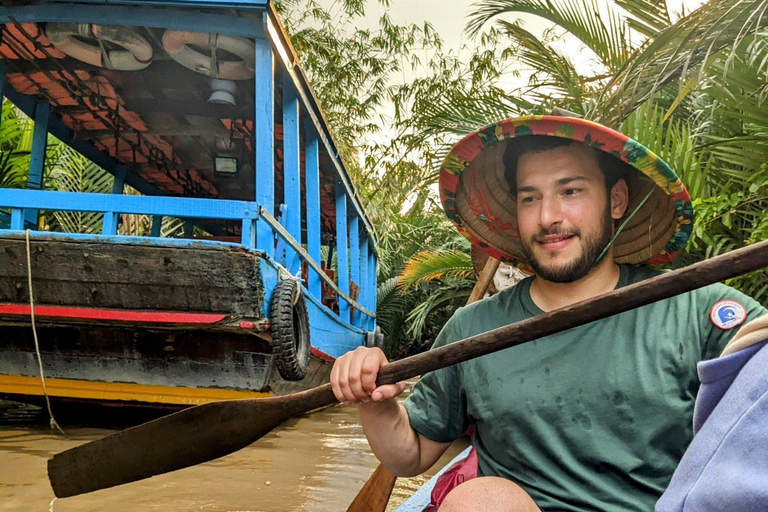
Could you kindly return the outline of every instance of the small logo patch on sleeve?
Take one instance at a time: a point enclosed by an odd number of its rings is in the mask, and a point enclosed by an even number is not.
[[[737,301],[731,300],[721,300],[714,304],[710,312],[710,320],[715,326],[723,330],[729,330],[740,325],[745,321],[747,314],[745,307]]]

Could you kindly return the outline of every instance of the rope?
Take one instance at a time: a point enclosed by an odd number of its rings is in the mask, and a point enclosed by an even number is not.
[[[37,333],[36,331],[34,307],[31,263],[30,236],[30,230],[26,229],[26,250],[28,286],[29,290],[30,309],[31,323],[41,381],[50,420],[50,428],[56,428],[64,437],[68,437],[56,421],[53,414],[49,397],[47,391]]]

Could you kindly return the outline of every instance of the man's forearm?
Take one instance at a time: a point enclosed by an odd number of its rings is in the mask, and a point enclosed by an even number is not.
[[[410,425],[407,412],[403,406],[398,403],[395,398],[381,402],[370,402],[358,405],[359,413],[364,432],[374,453],[381,462],[388,467],[398,476],[411,476],[419,474],[431,466],[431,462],[426,468],[422,468],[424,463],[420,448],[419,435]]]

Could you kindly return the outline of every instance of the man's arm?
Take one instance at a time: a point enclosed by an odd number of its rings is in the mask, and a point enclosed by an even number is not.
[[[331,382],[334,393],[340,402],[358,404],[359,414],[365,434],[372,449],[377,458],[399,476],[412,476],[422,473],[434,464],[450,444],[435,442],[419,434],[411,427],[406,409],[396,401],[396,397],[402,393],[405,387],[404,383],[376,387],[375,381],[380,368],[388,363],[384,353],[380,349],[359,347],[337,359],[331,372]]]

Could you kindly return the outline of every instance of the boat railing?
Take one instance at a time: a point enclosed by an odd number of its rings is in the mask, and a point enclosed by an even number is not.
[[[25,231],[25,212],[43,210],[97,213],[104,214],[101,236],[116,237],[120,214],[149,215],[155,218],[170,217],[194,220],[216,220],[241,221],[241,245],[252,250],[256,250],[256,222],[260,217],[272,229],[276,237],[284,241],[294,254],[312,269],[312,277],[324,281],[342,301],[366,317],[352,322],[360,327],[367,327],[375,316],[373,312],[348,295],[321,267],[307,252],[301,244],[264,208],[253,202],[231,200],[172,197],[142,196],[12,189],[0,189],[0,208],[10,210],[9,233]],[[194,244],[221,243],[203,239],[194,239]],[[143,237],[126,236],[121,239],[153,239],[157,236]],[[285,265],[287,256],[275,255],[281,265]],[[61,235],[77,238],[77,234],[57,233]]]

